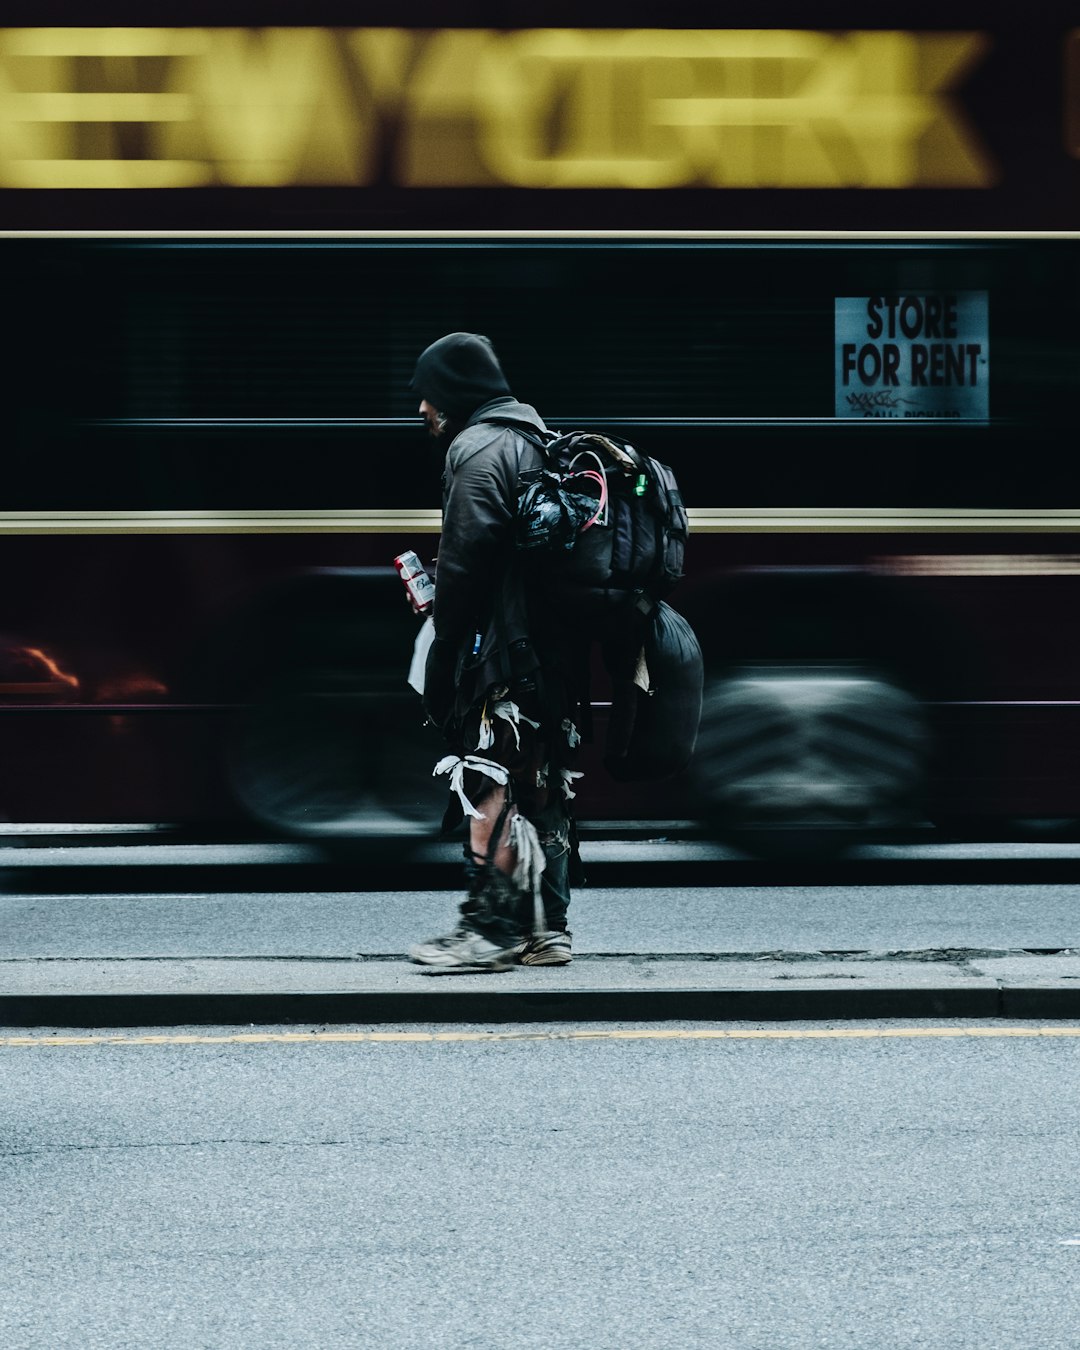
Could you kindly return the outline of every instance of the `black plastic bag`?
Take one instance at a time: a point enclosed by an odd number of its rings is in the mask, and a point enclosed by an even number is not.
[[[553,551],[572,550],[579,534],[596,516],[599,504],[597,495],[575,490],[578,484],[592,483],[582,475],[564,477],[546,471],[532,481],[526,481],[519,497],[516,525],[518,548],[525,550],[541,549]]]
[[[605,768],[619,781],[655,780],[670,777],[686,767],[692,757],[701,715],[703,682],[703,659],[696,636],[685,618],[662,601],[644,625],[642,644],[624,650],[612,677],[613,701],[604,757]],[[649,677],[649,693],[634,683],[635,668],[642,646]]]

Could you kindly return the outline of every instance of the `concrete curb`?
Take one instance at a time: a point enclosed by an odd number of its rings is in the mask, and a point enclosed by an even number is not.
[[[846,989],[583,989],[543,992],[509,989],[428,991],[112,993],[0,995],[0,1026],[7,1028],[64,1027],[74,1028],[211,1025],[476,1023],[724,1021],[835,1021],[891,1019],[1080,1019],[1080,985],[992,987],[974,981],[971,986],[900,988],[866,986]]]

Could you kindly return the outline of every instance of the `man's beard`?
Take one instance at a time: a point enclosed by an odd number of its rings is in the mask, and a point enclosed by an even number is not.
[[[439,446],[449,444],[464,428],[464,424],[440,413],[436,419],[425,417],[425,422],[430,436]]]

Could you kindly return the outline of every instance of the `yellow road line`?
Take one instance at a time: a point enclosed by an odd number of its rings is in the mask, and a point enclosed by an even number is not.
[[[0,1047],[162,1046],[167,1045],[284,1044],[476,1043],[519,1041],[567,1041],[600,1040],[629,1041],[805,1040],[955,1038],[1080,1038],[1080,1026],[1052,1026],[1025,1027],[944,1027],[808,1029],[730,1029],[708,1028],[674,1029],[592,1029],[492,1032],[449,1031],[445,1032],[377,1031],[236,1033],[221,1035],[183,1034],[24,1036],[0,1037]]]

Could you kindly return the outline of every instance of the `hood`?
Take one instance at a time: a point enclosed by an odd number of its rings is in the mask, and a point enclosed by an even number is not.
[[[541,432],[548,430],[535,408],[512,399],[501,398],[492,401],[475,412],[467,425],[452,443],[448,453],[448,463],[454,472],[477,453],[506,435],[508,422],[512,427],[523,425]],[[487,421],[488,417],[498,420]]]
[[[523,424],[542,431],[547,429],[537,410],[531,405],[519,402],[511,396],[494,399],[476,409],[466,424],[470,427],[488,420],[497,425],[514,424]]]
[[[510,388],[489,339],[483,335],[459,332],[446,335],[427,347],[418,359],[410,387],[434,407],[455,421],[464,422],[479,408],[494,399],[510,395]]]

